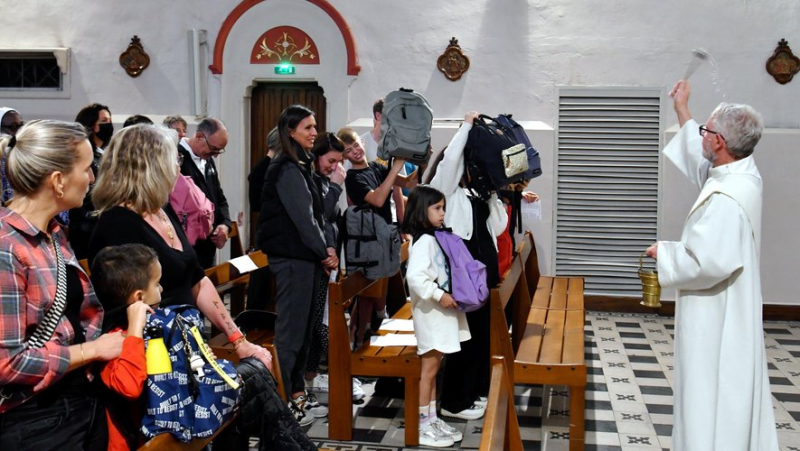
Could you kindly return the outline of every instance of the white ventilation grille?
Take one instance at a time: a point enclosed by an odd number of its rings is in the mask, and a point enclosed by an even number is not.
[[[600,89],[565,88],[560,90],[559,106],[556,233],[556,274],[560,276],[584,276],[586,294],[610,296],[641,296],[641,285],[637,274],[639,254],[656,240],[657,226],[659,156],[660,142],[660,90]],[[646,258],[646,267],[652,267],[652,260]]]

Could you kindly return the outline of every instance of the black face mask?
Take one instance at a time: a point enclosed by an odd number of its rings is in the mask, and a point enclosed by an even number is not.
[[[109,142],[113,134],[114,130],[112,123],[102,123],[98,125],[99,130],[96,134],[97,137],[103,141],[104,148]]]

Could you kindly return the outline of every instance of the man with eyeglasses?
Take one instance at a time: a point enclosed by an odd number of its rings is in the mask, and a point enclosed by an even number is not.
[[[670,92],[681,128],[662,153],[701,191],[688,215],[680,241],[659,241],[647,249],[647,255],[657,259],[658,278],[662,287],[678,289],[675,312],[674,421],[672,444],[674,450],[779,450],[763,334],[761,284],[759,259],[761,234],[762,180],[752,155],[763,131],[762,118],[751,106],[721,103],[701,127],[693,120],[688,107],[690,88],[688,81],[682,80]]]
[[[191,137],[181,139],[178,148],[179,153],[183,158],[181,165],[181,174],[189,176],[215,206],[213,230],[209,237],[196,242],[194,248],[201,266],[208,268],[214,266],[216,250],[225,246],[231,225],[228,203],[220,184],[217,170],[213,158],[225,152],[225,148],[228,141],[228,131],[220,120],[212,118],[206,118],[199,123],[195,134]]]

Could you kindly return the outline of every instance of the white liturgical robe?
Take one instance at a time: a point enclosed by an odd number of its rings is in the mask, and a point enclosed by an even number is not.
[[[762,195],[762,181],[752,156],[714,168],[702,155],[702,138],[698,133],[698,124],[690,119],[664,150],[664,155],[702,191],[689,214],[680,241],[659,241],[657,252],[658,279],[662,287],[678,289],[675,316],[675,356],[673,449],[677,451],[770,451],[779,449],[770,390],[763,333],[761,283],[759,265]]]

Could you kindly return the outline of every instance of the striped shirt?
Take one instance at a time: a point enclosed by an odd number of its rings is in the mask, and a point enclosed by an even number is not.
[[[0,414],[22,403],[59,380],[66,372],[70,358],[67,347],[73,342],[74,330],[66,316],[62,316],[51,339],[41,348],[30,348],[28,341],[53,304],[56,291],[57,263],[54,249],[47,234],[33,225],[20,215],[8,209],[0,207],[0,387],[4,388],[3,394],[13,391],[21,391],[24,396],[20,399],[9,400],[0,404]],[[81,308],[80,321],[87,340],[94,340],[100,335],[103,315],[103,311],[90,282],[78,263],[58,222],[51,219],[47,231],[54,235],[60,244],[66,264],[76,268],[80,277],[84,298]]]

